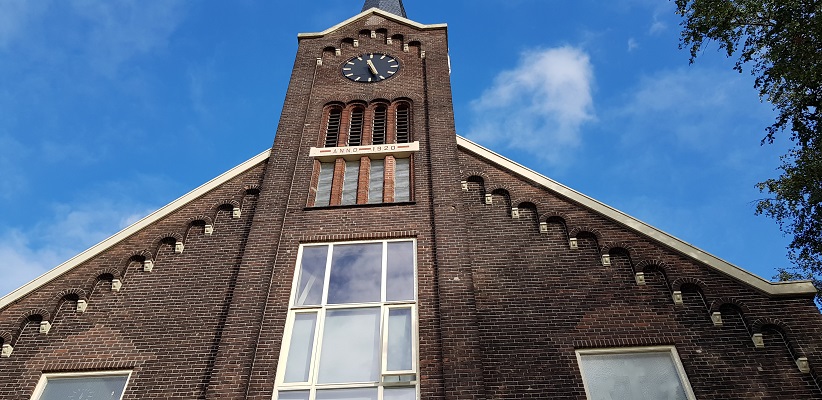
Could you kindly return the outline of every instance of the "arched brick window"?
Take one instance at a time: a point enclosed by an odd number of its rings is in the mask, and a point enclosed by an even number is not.
[[[348,137],[348,146],[358,146],[362,145],[363,134],[364,116],[364,109],[361,107],[355,107],[351,112],[351,118]]]
[[[396,143],[408,143],[411,141],[410,128],[410,106],[406,103],[400,103],[396,109]]]
[[[372,135],[372,144],[377,145],[386,143],[387,123],[387,108],[382,105],[378,105],[374,110],[373,116]]]
[[[333,107],[335,108],[330,109],[327,120],[325,135],[325,147],[336,147],[338,144],[340,131],[340,127],[342,114],[342,109],[338,107]]]
[[[419,148],[412,140],[413,136],[411,123],[412,103],[404,99],[390,103],[383,101],[375,102],[369,105],[359,102],[347,106],[331,105],[327,110],[323,142],[325,148],[343,146],[336,149],[313,149],[318,160],[315,164],[312,190],[313,198],[309,198],[308,205],[318,207],[363,204],[396,203],[412,201],[413,163],[410,156]]]

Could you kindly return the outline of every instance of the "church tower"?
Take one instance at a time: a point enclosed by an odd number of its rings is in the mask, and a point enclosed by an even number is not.
[[[809,281],[771,283],[455,134],[446,24],[425,25],[408,19],[402,0],[366,0],[362,12],[322,32],[298,34],[299,45],[273,146],[0,299],[0,400],[122,400],[155,399],[352,400],[608,399],[615,400],[817,399],[821,398],[822,319],[813,301],[816,290]]]
[[[259,188],[259,198],[236,285],[245,288],[229,309],[222,347],[232,350],[217,355],[213,393],[217,397],[240,395],[218,380],[222,377],[248,376],[249,395],[263,398],[275,391],[281,399],[318,399],[342,393],[358,393],[365,398],[406,399],[442,397],[445,383],[453,389],[465,386],[466,393],[453,398],[477,398],[474,392],[483,379],[479,364],[460,362],[477,351],[471,282],[462,241],[467,232],[463,219],[457,147],[451,99],[446,25],[424,25],[407,19],[401,0],[368,0],[360,14],[322,32],[300,34],[296,59],[271,155]],[[404,341],[402,368],[388,355],[373,353],[396,339]],[[333,335],[368,337],[355,345]],[[395,319],[408,330],[394,335],[390,334]],[[393,282],[394,267],[402,271],[403,282]],[[357,263],[374,263],[373,268],[361,270]],[[370,330],[345,330],[350,323]],[[242,362],[255,353],[255,360],[249,367]],[[312,361],[293,368],[296,359]],[[262,326],[257,338],[247,334]]]

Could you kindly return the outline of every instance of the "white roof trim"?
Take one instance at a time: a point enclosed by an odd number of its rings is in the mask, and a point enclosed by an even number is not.
[[[747,284],[769,295],[775,296],[796,295],[810,295],[816,293],[816,289],[810,281],[771,282],[734,265],[639,220],[557,182],[468,140],[457,135],[457,144],[461,148],[563,196],[659,242],[712,268],[739,281]]]
[[[336,25],[321,32],[309,33],[302,33],[298,34],[298,38],[315,38],[322,37],[333,32],[346,25],[369,14],[377,14],[387,19],[422,30],[441,29],[447,28],[447,24],[422,24],[382,10],[378,8],[370,8]]]
[[[270,149],[259,154],[202,185],[113,235],[56,267],[37,278],[0,299],[0,310],[33,291],[120,242],[133,234],[168,215],[201,196],[243,173],[264,161],[270,156]]]

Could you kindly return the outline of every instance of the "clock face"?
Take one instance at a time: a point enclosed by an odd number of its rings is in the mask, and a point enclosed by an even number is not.
[[[353,81],[358,82],[369,83],[378,82],[389,78],[398,72],[400,67],[398,60],[388,55],[380,53],[368,53],[351,59],[344,64],[342,68],[342,75]]]

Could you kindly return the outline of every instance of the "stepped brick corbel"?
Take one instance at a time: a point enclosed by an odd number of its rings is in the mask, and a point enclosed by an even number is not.
[[[800,372],[805,373],[810,373],[810,367],[808,359],[805,357],[800,357],[796,359],[796,364]]]
[[[714,325],[718,327],[723,325],[723,322],[721,312],[716,311],[711,313],[711,319]]]
[[[672,298],[675,305],[680,306],[684,304],[683,295],[681,291],[677,290],[674,290],[672,294]]]
[[[0,350],[0,357],[7,358],[11,356],[13,352],[13,347],[9,344],[4,344]]]
[[[754,333],[752,336],[752,340],[756,348],[763,348],[765,347],[764,338],[762,333]]]

